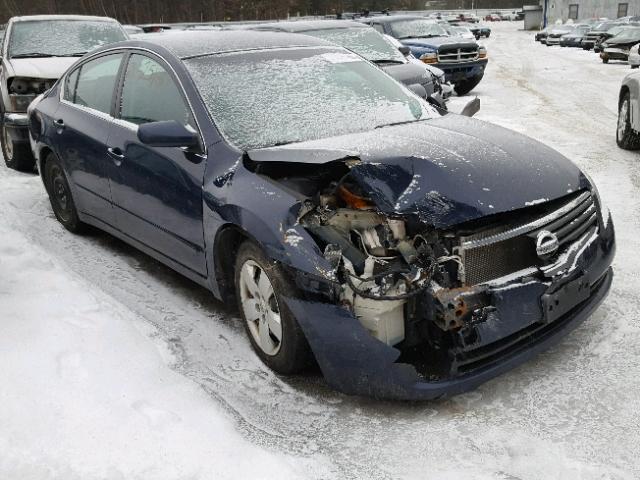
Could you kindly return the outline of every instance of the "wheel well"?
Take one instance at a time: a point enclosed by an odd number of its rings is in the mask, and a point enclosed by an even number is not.
[[[235,306],[235,261],[239,247],[246,240],[250,238],[245,232],[235,225],[229,225],[221,230],[216,236],[214,247],[214,262],[216,274],[216,278],[223,301],[229,302]]]
[[[42,172],[44,172],[45,166],[45,164],[49,155],[53,153],[53,152],[50,148],[45,146],[40,150],[39,154],[40,162],[40,166],[42,170]]]
[[[630,92],[629,88],[625,85],[626,86],[622,86],[622,87],[619,94],[619,108],[622,103],[623,97],[626,95],[624,94],[630,93]]]

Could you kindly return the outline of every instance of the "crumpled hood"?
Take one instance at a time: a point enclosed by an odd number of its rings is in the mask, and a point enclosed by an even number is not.
[[[14,71],[14,76],[23,77],[49,79],[59,79],[65,71],[79,59],[78,57],[52,57],[50,58],[22,58],[10,59],[9,61]]]
[[[555,199],[589,186],[587,179],[572,162],[554,150],[521,134],[484,122],[455,115],[445,116],[417,123],[383,128],[368,132],[250,151],[247,156],[257,162],[276,161],[281,162],[324,163],[357,156],[361,161],[351,168],[351,175],[371,197],[381,211],[392,214],[417,214],[422,221],[439,228],[443,228],[489,215],[518,209],[541,202]]]

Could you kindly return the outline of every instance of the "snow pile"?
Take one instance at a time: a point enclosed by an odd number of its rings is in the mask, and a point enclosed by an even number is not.
[[[0,383],[0,478],[27,480],[58,478],[67,480],[101,478],[115,479],[212,478],[291,479],[305,476],[290,458],[266,451],[245,441],[207,395],[192,382],[168,368],[173,358],[165,342],[155,340],[152,328],[93,287],[70,274],[43,249],[35,246],[11,227],[7,216],[1,215],[0,220]]]

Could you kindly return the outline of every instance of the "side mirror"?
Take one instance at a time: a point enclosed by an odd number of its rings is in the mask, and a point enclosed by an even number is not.
[[[143,144],[155,147],[179,147],[194,148],[200,146],[199,137],[197,133],[174,120],[164,121],[147,123],[143,124],[138,127],[138,138]]]
[[[480,100],[477,96],[475,99],[467,103],[460,113],[460,115],[471,117],[475,115],[480,109]]]
[[[410,55],[411,51],[409,47],[404,45],[399,47],[398,48],[398,49],[405,57]]]

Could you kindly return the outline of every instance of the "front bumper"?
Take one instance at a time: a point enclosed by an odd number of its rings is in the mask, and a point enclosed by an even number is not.
[[[438,63],[434,65],[445,72],[445,77],[446,81],[455,84],[471,78],[483,76],[488,60],[489,59],[486,58],[480,59],[469,62],[459,63]]]
[[[3,116],[3,122],[11,138],[16,144],[27,143],[29,142],[29,136],[28,131],[29,121],[27,113],[10,113],[6,112]]]
[[[521,364],[558,342],[587,318],[605,298],[610,288],[613,276],[611,265],[615,252],[615,242],[612,224],[610,220],[606,229],[581,250],[572,267],[560,278],[550,281],[530,279],[521,283],[516,282],[494,288],[490,292],[495,309],[483,320],[469,326],[474,332],[473,341],[451,353],[457,358],[449,374],[433,380],[420,374],[412,364],[398,362],[402,352],[375,339],[352,313],[335,304],[312,302],[287,297],[286,304],[301,326],[328,384],[332,387],[347,394],[372,396],[377,398],[407,400],[428,400],[463,393]],[[575,287],[577,283],[590,289],[588,297],[577,304],[567,305],[558,318],[549,318],[543,310],[550,300],[562,310],[565,299],[575,298]],[[470,338],[468,332],[460,331],[460,335]]]
[[[611,48],[605,48],[600,54],[601,59],[628,61],[629,51],[630,50],[618,48],[609,47]]]

